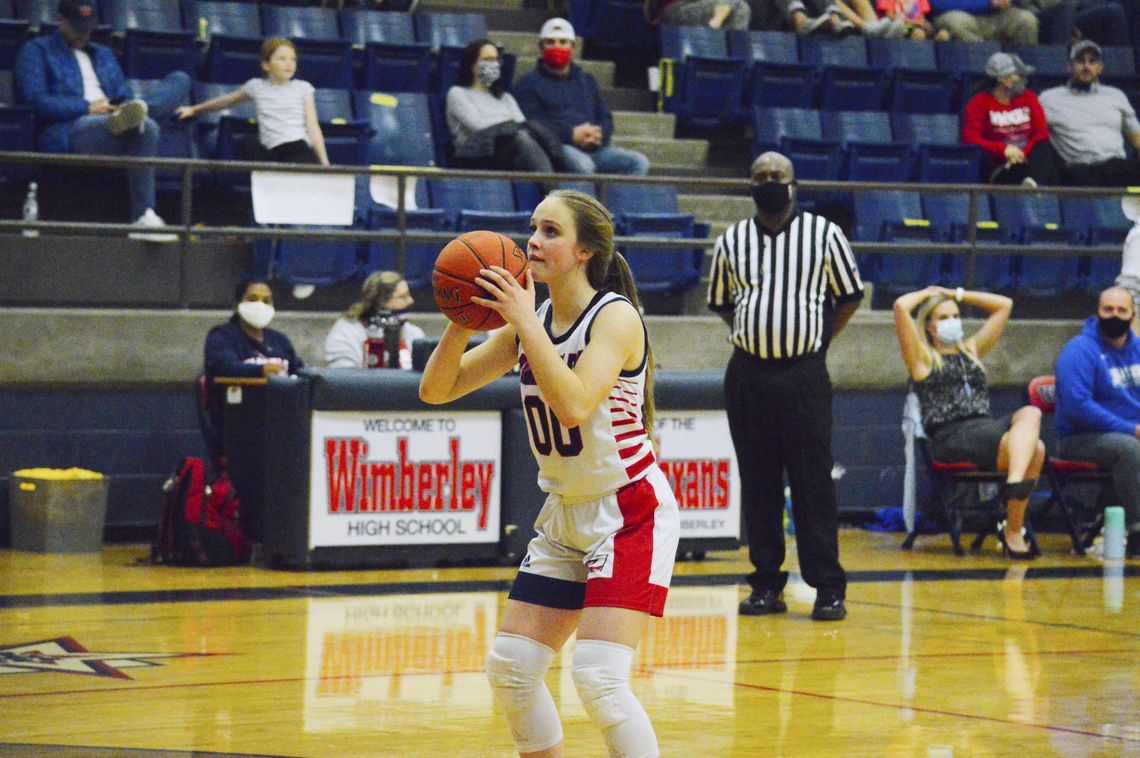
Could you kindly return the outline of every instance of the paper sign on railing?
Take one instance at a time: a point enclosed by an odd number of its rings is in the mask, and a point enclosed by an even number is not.
[[[251,191],[255,222],[262,224],[352,226],[355,199],[355,177],[351,175],[322,175],[307,173],[256,171],[251,173]]]
[[[375,203],[392,208],[398,208],[398,177],[393,175],[387,175],[373,174],[370,180],[370,194]],[[418,177],[414,176],[405,176],[404,206],[406,210],[417,210],[416,192]]]

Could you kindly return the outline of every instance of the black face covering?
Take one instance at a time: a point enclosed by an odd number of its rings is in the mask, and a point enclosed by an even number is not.
[[[1126,334],[1130,327],[1130,321],[1113,317],[1107,318],[1098,316],[1098,324],[1101,332],[1108,340],[1115,340]]]
[[[772,216],[778,215],[785,210],[791,201],[791,185],[770,181],[766,181],[751,186],[751,192],[755,205],[761,214]]]

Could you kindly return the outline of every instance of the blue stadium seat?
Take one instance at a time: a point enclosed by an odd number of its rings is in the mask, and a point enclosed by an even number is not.
[[[728,52],[734,57],[744,60],[750,64],[758,62],[785,64],[799,64],[797,37],[792,33],[776,31],[735,31],[728,33]]]
[[[800,62],[820,68],[825,68],[834,66],[852,68],[869,68],[866,38],[859,36],[849,36],[841,39],[826,39],[818,37],[800,37]]]
[[[1080,244],[1079,233],[1063,224],[1058,197],[1054,195],[997,195],[992,198],[995,218],[1004,230],[1009,241],[1018,242],[1036,249],[1054,246]],[[1020,257],[1017,281],[1018,290],[1030,295],[1046,297],[1078,289],[1081,283],[1080,259],[1074,256],[1050,257],[1025,255]]]
[[[696,232],[693,215],[680,213],[675,187],[670,185],[652,184],[621,184],[608,187],[607,204],[614,214],[619,234],[634,237],[646,236],[682,239],[696,238]],[[622,248],[640,291],[678,294],[699,281],[700,268],[704,255],[702,247],[691,250],[629,246]]]
[[[370,127],[367,121],[356,119],[353,114],[351,91],[342,89],[316,89],[314,96],[317,113],[330,163],[334,165],[364,165],[365,146],[370,136]]]
[[[10,70],[0,70],[0,103],[11,104],[15,102],[15,91],[13,77],[13,72]]]
[[[14,18],[29,21],[33,32],[42,32],[42,27],[49,26],[54,27],[57,15],[58,0],[20,0],[13,9],[15,13]]]
[[[951,113],[913,113],[893,112],[891,116],[892,132],[895,141],[904,144],[908,144],[915,148],[925,144],[955,146],[960,144],[961,132],[959,115]]]
[[[917,221],[925,221],[920,193],[914,191],[871,191],[855,193],[854,201],[855,221],[852,232],[852,239],[859,241],[886,241],[891,237],[896,227],[906,227]],[[923,228],[931,229],[928,222]]]
[[[846,149],[847,159],[844,179],[849,181],[872,182],[906,182],[911,178],[912,154],[908,145],[886,145],[874,143],[849,142]]]
[[[0,0],[0,18],[8,19],[11,18],[16,18],[12,3],[12,0]]]
[[[887,71],[937,71],[937,62],[934,42],[903,39],[868,38],[867,43],[869,64],[873,67]]]
[[[31,108],[20,106],[0,108],[0,152],[34,152],[36,131],[34,115]],[[0,175],[9,183],[19,183],[27,180],[39,170],[35,167],[24,165],[6,165],[0,162]]]
[[[1024,46],[1011,46],[1007,48],[1008,52],[1018,55],[1025,63],[1036,68],[1036,76],[1068,77],[1068,50],[1066,45],[1050,44],[1046,45]]]
[[[675,114],[682,123],[709,126],[733,123],[739,119],[742,105],[746,67],[742,60],[728,57],[726,34],[722,31],[703,27],[677,27],[665,26],[660,31],[663,76],[673,79],[663,83],[665,109]]]
[[[896,72],[892,80],[891,93],[887,106],[888,110],[898,113],[930,113],[943,114],[956,113],[959,95],[959,82],[954,76],[934,71],[909,71],[901,70]]]
[[[762,62],[755,62],[752,67],[746,89],[746,104],[750,106],[762,106],[768,108],[813,108],[817,98],[818,77],[814,68],[806,65]]]
[[[409,14],[348,9],[342,12],[343,35],[355,46],[363,49],[360,83],[363,88],[396,92],[426,92],[430,90],[435,69],[435,63],[429,44],[416,42],[412,18]]]
[[[178,0],[107,0],[104,4],[104,16],[116,34],[122,35],[122,62],[124,71],[128,77],[143,79],[161,78],[172,71],[179,70],[193,74],[197,61],[195,34],[184,30],[182,10]]]
[[[886,98],[887,88],[887,78],[884,72],[868,68],[852,68],[835,66],[825,68],[820,79],[818,97],[821,110],[828,111],[878,111],[882,109]]]
[[[472,40],[486,38],[488,34],[485,16],[481,13],[423,13],[414,15],[413,20],[417,41],[428,45],[433,51],[448,47],[462,49]]]
[[[855,223],[852,239],[864,241],[907,242],[914,241],[928,243],[935,239],[933,227],[923,216],[921,198],[917,192],[903,191],[874,191],[855,193],[854,200]],[[942,256],[936,254],[916,253],[880,253],[860,256],[860,269],[867,272],[866,278],[874,282],[877,288],[891,295],[918,289],[939,281],[941,277]]]
[[[433,179],[427,181],[432,207],[443,210],[446,228],[465,232],[479,227],[467,226],[464,221],[466,211],[476,211],[499,215],[499,222],[507,226],[509,231],[517,231],[518,215],[515,205],[513,189],[509,181],[496,179]],[[480,221],[485,223],[494,220],[493,216],[479,216]],[[528,232],[530,215],[528,210],[525,214]]]
[[[954,242],[961,242],[967,239],[967,225],[969,217],[969,197],[965,194],[928,194],[923,196],[923,208],[925,216],[931,223],[932,231],[936,238]],[[974,286],[989,291],[1009,292],[1015,288],[1014,271],[1014,258],[1007,255],[978,256],[976,260]],[[1000,244],[1007,241],[1004,231],[993,218],[990,195],[981,195],[978,199],[978,215],[975,237],[981,243]],[[941,284],[948,287],[964,286],[965,282],[965,258],[948,254],[944,260]]]
[[[1119,249],[1128,233],[1133,227],[1133,222],[1124,216],[1120,201],[1115,197],[1077,197],[1061,196],[1060,201],[1061,216],[1065,227],[1077,231],[1085,242],[1091,245],[1109,246]]]
[[[754,140],[755,152],[778,149],[785,138],[819,141],[823,139],[820,113],[814,110],[790,108],[768,108],[754,107],[752,122],[755,135]]]
[[[866,144],[894,144],[891,133],[889,113],[878,111],[825,111],[820,112],[820,121],[823,139],[836,142],[845,148],[848,142],[858,142]]]
[[[0,20],[0,70],[11,71],[14,67],[15,60],[19,49],[29,36],[31,23],[24,20]]]
[[[262,29],[266,36],[282,37],[292,40],[297,49],[298,63],[298,77],[307,81],[319,88],[350,88],[353,84],[353,60],[351,43],[341,38],[336,12],[333,8],[313,7],[292,7],[269,5],[261,5]]]
[[[939,42],[935,47],[939,70],[963,76],[974,77],[984,76],[985,64],[992,54],[1001,50],[1000,44],[996,42],[965,43],[961,42]]]
[[[360,245],[354,241],[339,241],[334,238],[318,239],[280,239],[271,242],[272,258],[271,278],[288,285],[303,285],[326,286],[357,277],[361,274],[361,262]],[[311,230],[318,230],[326,227],[304,227]],[[332,232],[343,227],[327,227]]]
[[[209,41],[204,70],[205,81],[216,83],[240,84],[263,73],[260,67],[260,48],[264,37],[258,7],[252,4],[199,0],[188,8],[187,28],[199,30],[199,38],[204,31]]]
[[[420,234],[445,231],[444,210],[430,207],[426,182],[420,180],[416,187],[416,210],[406,210],[405,227],[407,235],[403,273],[411,289],[418,289],[430,286],[431,272],[441,244],[437,242],[419,241]],[[364,188],[363,198],[358,190],[358,207],[367,208],[366,227],[371,230],[386,231],[397,229],[395,209],[372,203],[367,191],[367,177],[360,177],[357,185]],[[365,252],[365,270],[400,270],[397,264],[397,242],[368,242]]]
[[[184,30],[184,25],[181,6],[178,0],[103,0],[101,21],[110,25],[115,33],[122,34],[129,29],[134,29],[158,32],[179,32]]]
[[[574,1],[571,5],[572,14],[578,21],[571,20],[579,36],[588,41],[591,46],[612,52],[619,51],[625,55],[647,53],[657,48],[657,30],[645,20],[642,0],[593,0],[586,5],[587,11],[584,18],[582,12],[583,3]]]
[[[980,182],[981,150],[975,145],[945,145],[923,144],[918,147],[915,174],[917,181],[924,183],[962,183],[971,184]]]
[[[435,144],[427,94],[418,93],[401,93],[397,95],[357,90],[354,94],[354,109],[357,118],[368,122],[373,132],[366,146],[366,162],[371,165],[404,165],[427,166],[436,165]]]
[[[1119,79],[1130,79],[1137,76],[1135,51],[1132,47],[1116,46],[1103,46],[1102,51],[1102,59],[1105,65],[1105,77],[1110,83]]]
[[[244,154],[238,143],[249,138],[256,138],[256,110],[253,102],[245,102],[228,109],[202,114],[195,118],[194,122],[198,130],[198,140],[203,154],[218,160],[241,160]],[[233,87],[222,84],[197,82],[194,86],[193,101],[199,103],[233,91]]]

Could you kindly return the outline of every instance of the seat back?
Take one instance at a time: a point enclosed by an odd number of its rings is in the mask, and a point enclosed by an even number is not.
[[[1044,414],[1050,414],[1055,412],[1056,396],[1055,375],[1043,375],[1032,378],[1028,386],[1028,399],[1030,404],[1038,409]]]
[[[896,145],[883,145],[856,143],[852,142],[848,145],[847,154],[846,178],[852,181],[907,182],[910,178],[911,172],[912,154],[908,146]]]
[[[486,38],[488,34],[486,19],[483,13],[420,13],[413,16],[417,42],[428,44],[431,49],[436,50],[445,47],[463,48],[472,40]]]
[[[34,31],[46,25],[54,25],[56,21],[58,5],[58,0],[19,0],[14,9],[16,18],[28,21]]]
[[[28,37],[30,26],[29,22],[22,20],[0,20],[0,69],[10,71],[14,68],[15,60],[21,47]],[[9,99],[6,103],[12,103]]]
[[[574,22],[580,36],[588,40],[592,46],[612,50],[620,51],[624,54],[651,51],[657,47],[658,30],[651,26],[645,18],[643,0],[593,0],[588,17],[588,23],[583,27]]]
[[[868,144],[893,144],[889,113],[878,111],[821,111],[820,122],[823,139],[836,142],[845,148],[848,142],[858,142]]]
[[[826,39],[818,37],[799,37],[800,61],[821,68],[835,66],[853,68],[869,68],[866,38],[859,36],[849,36],[841,39]]]
[[[447,227],[457,230],[462,212],[466,210],[511,213],[516,211],[512,186],[508,180],[488,179],[436,179],[427,181],[432,207],[443,210]]]
[[[374,131],[366,147],[366,161],[370,164],[436,166],[435,147],[427,94],[418,93],[401,93],[397,95],[357,90],[354,94],[354,106],[357,118],[368,122]]]
[[[883,72],[872,69],[830,67],[825,69],[820,81],[819,98],[821,109],[827,111],[879,111],[883,106],[886,96],[886,78]]]
[[[275,36],[293,40],[303,39],[329,41],[338,41],[342,39],[336,9],[314,6],[302,7],[263,4],[260,6],[263,31],[266,37]]]
[[[1131,46],[1103,46],[1101,50],[1107,78],[1111,80],[1121,78],[1131,78],[1137,75],[1135,51]]]
[[[932,71],[903,71],[895,72],[887,105],[890,111],[898,113],[914,113],[955,114],[959,97],[959,83],[953,75]]]
[[[700,27],[690,27],[662,26],[660,32],[661,56],[681,63],[692,56],[716,59],[729,59],[727,36],[723,30]]]
[[[216,0],[196,0],[196,2],[188,2],[185,7],[187,13],[186,28],[198,32],[200,36],[222,35],[235,37],[260,39],[264,37],[261,20],[257,5],[237,2],[220,2]]]
[[[981,149],[975,145],[921,145],[918,151],[917,178],[920,183],[950,183],[971,184],[978,183],[981,169]]]
[[[1026,64],[1033,66],[1036,70],[1035,74],[1039,76],[1068,78],[1068,49],[1066,45],[1052,44],[1041,44],[1030,46],[1012,46],[1007,48],[1008,52],[1018,55]]]
[[[1133,227],[1133,222],[1124,215],[1119,199],[1109,197],[1075,197],[1061,196],[1060,201],[1061,214],[1065,226],[1078,231],[1087,243],[1111,245],[1118,248]]]
[[[770,108],[754,107],[752,121],[755,133],[755,144],[758,149],[776,149],[785,138],[817,140],[823,139],[820,113],[814,110],[791,108]]]
[[[411,14],[345,8],[341,14],[341,21],[343,37],[355,46],[362,47],[369,43],[383,43],[399,45],[409,45],[416,44],[415,32]]]
[[[775,31],[734,31],[728,33],[728,48],[730,56],[744,60],[750,64],[758,62],[776,63],[790,65],[799,63],[796,35],[790,33]]]
[[[887,240],[891,238],[891,225],[905,226],[907,222],[924,220],[921,197],[917,191],[879,191],[859,192],[854,194],[855,224],[852,237],[856,240],[867,241]]]
[[[1026,194],[1008,195],[1004,194],[993,196],[994,217],[1011,238],[1022,239],[1026,231],[1035,229],[1056,230],[1062,227],[1062,219],[1059,201],[1057,195],[1035,194]]]
[[[908,144],[916,148],[921,144],[949,145],[953,146],[960,144],[961,129],[959,115],[951,113],[915,113],[893,112],[891,116],[892,132],[895,142]]]
[[[623,184],[609,185],[606,196],[607,205],[616,218],[626,214],[647,214],[652,213],[675,214],[680,212],[676,189],[672,185],[660,184]]]
[[[1000,44],[996,42],[985,41],[972,43],[956,42],[948,42],[938,43],[935,47],[939,70],[974,77],[984,76],[985,65],[991,55],[1001,50]]]
[[[816,101],[816,92],[818,84],[817,75],[813,67],[800,64],[773,63],[760,61],[753,64],[746,91],[749,105],[770,108],[785,108],[812,109]]]
[[[913,71],[937,71],[937,62],[934,43],[927,41],[918,41],[906,39],[868,38],[867,43],[869,63],[873,67],[888,71],[908,70]]]
[[[129,29],[157,32],[169,32],[182,31],[184,27],[181,7],[178,0],[110,0],[104,2],[104,19],[116,33],[122,33]]]

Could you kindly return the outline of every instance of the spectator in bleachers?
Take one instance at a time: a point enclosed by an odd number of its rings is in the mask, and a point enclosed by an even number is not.
[[[519,106],[528,120],[537,122],[555,133],[563,144],[563,159],[569,171],[580,174],[607,173],[645,176],[649,170],[649,160],[643,153],[612,146],[613,120],[594,77],[573,62],[576,45],[576,36],[572,25],[563,18],[552,18],[545,22],[540,31],[539,45],[541,56],[534,69],[516,82],[514,90]]]
[[[826,35],[845,36],[856,32],[855,27],[840,15],[838,8],[828,0],[748,0],[751,10],[751,29],[760,30],[789,30],[802,35]]]
[[[56,33],[27,41],[18,52],[13,76],[20,101],[32,107],[38,126],[37,148],[44,152],[156,157],[160,136],[159,122],[169,118],[190,93],[191,81],[186,72],[171,72],[146,100],[136,100],[111,49],[90,42],[91,32],[99,23],[94,4],[80,0],[60,0]],[[130,201],[130,220],[149,231],[132,234],[134,238],[162,242],[177,241],[177,235],[153,231],[166,225],[155,211],[155,172],[153,168],[132,168],[127,171]]]
[[[1011,0],[931,0],[931,7],[935,17],[933,23],[936,29],[947,31],[951,40],[965,42],[995,41],[1015,45],[1036,45],[1038,41],[1038,19],[1031,11],[1011,6]]]
[[[260,50],[261,65],[266,77],[249,79],[239,90],[193,105],[179,108],[176,113],[181,120],[191,119],[200,114],[227,109],[252,100],[256,108],[259,140],[252,149],[248,159],[289,163],[330,165],[316,110],[314,88],[310,83],[293,78],[297,68],[296,48],[290,40],[274,37],[264,41]]]
[[[1000,491],[1006,502],[1006,519],[998,524],[997,535],[1008,558],[1031,559],[1037,556],[1027,543],[1023,526],[1026,509],[1044,462],[1045,448],[1040,439],[1041,410],[1025,405],[1010,416],[995,420],[991,415],[986,373],[981,360],[998,344],[1014,305],[1009,297],[981,291],[950,290],[933,286],[898,297],[894,304],[894,324],[903,359],[920,402],[923,427],[934,459],[948,463],[969,462],[985,468],[1007,472],[1007,479]],[[959,307],[964,303],[989,314],[980,329],[969,337],[964,333]]]
[[[1082,40],[1071,47],[1069,64],[1070,78],[1067,84],[1045,90],[1040,97],[1053,147],[1058,157],[1059,182],[1071,186],[1132,186],[1140,182],[1140,158],[1126,154],[1125,139],[1135,150],[1140,150],[1140,123],[1132,106],[1123,91],[1099,82],[1104,66],[1100,47],[1092,40]]]
[[[368,276],[363,283],[360,298],[334,324],[324,341],[324,355],[327,366],[337,368],[371,368],[369,358],[379,358],[374,351],[385,350],[384,346],[369,344],[372,339],[368,330],[375,324],[376,330],[382,330],[384,318],[392,317],[400,322],[399,368],[411,369],[411,343],[426,336],[422,329],[408,322],[406,313],[414,302],[406,280],[396,271],[377,271]]]
[[[507,83],[502,76],[501,61],[498,47],[485,38],[468,43],[459,61],[456,84],[449,89],[446,99],[446,121],[455,142],[455,167],[461,167],[527,171],[550,173],[556,170],[552,158],[556,157],[561,168],[561,145],[549,131],[538,134],[539,127],[529,126],[516,100],[506,89]],[[557,156],[549,155],[544,145],[557,152]]]
[[[1044,44],[1067,44],[1083,38],[1091,39],[1103,45],[1130,46],[1129,20],[1124,7],[1114,0],[1015,0],[1018,6],[1034,13],[1038,17],[1040,41]]]
[[[979,146],[983,152],[982,178],[992,183],[1029,185],[1056,183],[1053,154],[1049,146],[1049,134],[1042,108],[1035,94],[1025,87],[1034,68],[1025,64],[1017,55],[999,52],[990,56],[985,66],[986,80],[965,106],[962,123],[962,142]]]
[[[653,25],[662,24],[669,26],[707,26],[714,29],[724,29],[734,31],[748,31],[751,17],[751,8],[746,0],[645,0],[644,9],[647,20]]]
[[[923,40],[933,38],[939,41],[949,40],[949,33],[943,30],[936,32],[926,17],[930,12],[929,0],[880,0],[874,5],[868,0],[835,0],[834,6],[854,27],[861,34],[868,37]]]
[[[1124,507],[1128,533],[1126,549],[1127,557],[1140,559],[1140,404],[1140,343],[1130,328],[1136,314],[1132,296],[1122,287],[1110,287],[1100,294],[1096,314],[1086,320],[1082,333],[1066,344],[1056,362],[1056,429],[1060,454],[1067,459],[1094,462],[1110,470],[1116,502]]]
[[[1132,297],[1134,303],[1140,302],[1140,197],[1129,195],[1121,199],[1122,209],[1125,216],[1133,222],[1133,226],[1126,236],[1123,244],[1122,255],[1121,271],[1114,281],[1116,285],[1127,290]],[[1139,326],[1134,321],[1134,327]]]

